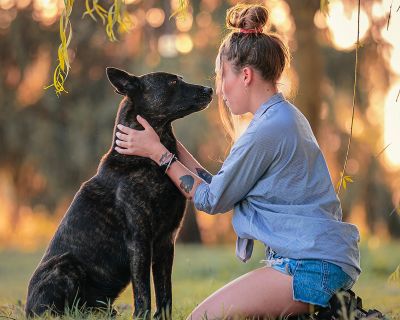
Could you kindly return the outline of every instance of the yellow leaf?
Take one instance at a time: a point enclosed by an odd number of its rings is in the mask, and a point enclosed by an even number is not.
[[[179,4],[178,9],[174,12],[173,12],[169,18],[170,19],[175,16],[177,17],[175,18],[185,18],[185,17],[187,13],[188,4],[188,0],[179,0]]]
[[[95,0],[94,1],[94,8],[99,17],[100,17],[104,26],[105,22],[105,16],[107,15],[107,11],[100,5],[97,2],[99,1]]]
[[[344,179],[349,182],[354,182],[351,178],[350,176],[345,176]]]
[[[398,266],[397,266],[396,270],[389,276],[388,281],[389,282],[394,283],[400,285],[400,265]]]
[[[97,21],[96,18],[93,14],[94,10],[94,8],[90,8],[89,3],[90,0],[85,0],[85,3],[86,11],[84,12],[82,17],[83,17],[88,14],[94,21]]]
[[[320,0],[320,10],[323,14],[328,15],[329,13],[329,0]]]
[[[72,29],[71,24],[69,18],[72,11],[74,0],[64,0],[65,7],[60,18],[59,31],[61,44],[59,45],[57,53],[58,59],[58,64],[54,71],[53,76],[53,84],[45,87],[44,89],[47,89],[51,87],[54,87],[57,96],[63,92],[67,92],[64,87],[64,84],[68,74],[70,68],[68,54],[68,46],[71,40],[72,34]],[[67,35],[67,30],[68,32],[68,38]]]

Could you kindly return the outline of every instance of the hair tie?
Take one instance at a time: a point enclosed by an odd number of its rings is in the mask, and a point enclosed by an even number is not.
[[[261,27],[257,28],[251,29],[242,29],[242,28],[238,31],[241,33],[246,33],[244,34],[253,33],[261,33],[263,32],[263,28]]]

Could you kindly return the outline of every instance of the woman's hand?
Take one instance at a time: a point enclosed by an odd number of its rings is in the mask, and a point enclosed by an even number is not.
[[[121,132],[116,133],[117,138],[116,143],[118,147],[115,147],[115,150],[121,154],[129,155],[133,155],[145,157],[155,160],[154,158],[162,145],[159,137],[155,131],[145,119],[138,115],[137,118],[138,122],[144,127],[144,130],[137,130],[118,124],[117,127]]]

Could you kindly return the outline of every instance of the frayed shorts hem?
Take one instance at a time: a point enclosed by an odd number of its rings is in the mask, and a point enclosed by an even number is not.
[[[323,307],[329,306],[329,300],[340,290],[346,290],[351,288],[355,284],[349,275],[343,271],[341,267],[324,260],[310,259],[291,259],[278,256],[273,251],[264,262],[270,267],[285,274],[292,276],[293,290],[293,300]]]

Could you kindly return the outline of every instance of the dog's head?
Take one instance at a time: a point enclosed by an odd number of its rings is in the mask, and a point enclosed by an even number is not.
[[[213,90],[211,88],[187,83],[179,76],[172,74],[161,72],[150,73],[139,77],[129,74],[122,70],[114,68],[106,68],[107,75],[116,92],[127,97],[130,102],[125,105],[125,108],[130,108],[133,110],[126,110],[126,121],[134,120],[133,118],[138,114],[155,124],[166,123],[204,109],[211,102]]]

